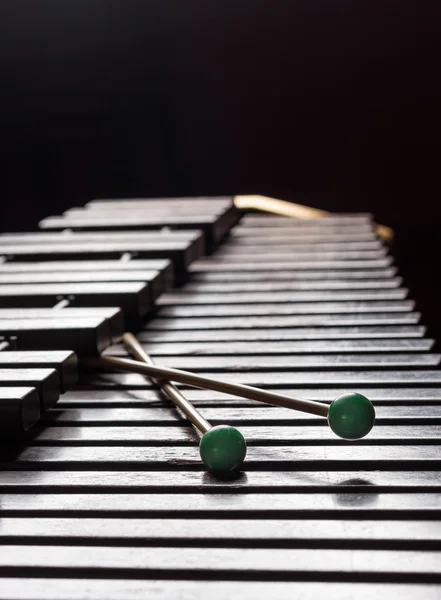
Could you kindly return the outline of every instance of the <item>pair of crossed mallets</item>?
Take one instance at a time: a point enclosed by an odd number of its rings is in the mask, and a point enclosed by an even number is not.
[[[215,474],[223,475],[239,470],[245,458],[247,449],[245,439],[236,428],[226,425],[212,426],[183,395],[171,381],[220,392],[325,417],[334,433],[344,439],[353,440],[359,439],[367,435],[374,425],[375,411],[371,402],[363,395],[356,393],[346,393],[339,396],[328,406],[320,402],[297,399],[286,395],[244,385],[225,382],[180,370],[158,366],[145,351],[135,336],[130,333],[124,333],[122,340],[124,345],[136,360],[113,357],[104,357],[86,360],[89,366],[110,368],[120,371],[132,372],[148,376],[158,385],[162,391],[186,416],[189,420],[202,434],[199,447],[201,459],[208,469]]]

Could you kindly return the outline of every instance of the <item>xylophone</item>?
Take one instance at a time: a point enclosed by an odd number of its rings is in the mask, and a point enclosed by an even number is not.
[[[441,598],[441,491],[440,464],[441,382],[440,361],[388,253],[368,214],[341,214],[302,219],[239,211],[231,197],[218,198],[97,200],[42,221],[38,232],[0,234],[0,429],[2,435],[0,485],[0,599],[86,599],[269,598]],[[204,468],[198,449],[200,434],[161,392],[161,388],[187,400],[208,427],[226,424],[239,430],[248,444],[243,470],[228,478],[218,478]],[[268,395],[288,396],[319,405],[318,414],[309,414],[227,393],[146,378],[154,362],[159,368],[189,371],[196,377],[261,389]],[[376,424],[366,437],[352,442],[335,436],[322,416],[337,396],[357,391],[375,404]],[[115,371],[111,362],[131,363],[124,332],[135,332],[140,343],[134,372]]]

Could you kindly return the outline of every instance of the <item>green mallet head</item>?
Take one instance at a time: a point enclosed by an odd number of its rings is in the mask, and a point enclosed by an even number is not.
[[[350,440],[354,440],[362,438],[368,434],[374,425],[375,419],[375,410],[371,402],[363,395],[356,393],[345,393],[336,398],[329,406],[328,415],[328,424],[335,433],[342,438]]]
[[[222,474],[227,474],[238,470],[242,465],[246,455],[247,449],[245,440],[241,433],[235,428],[227,425],[219,425],[213,427],[202,436],[199,447],[201,459],[211,472]]]

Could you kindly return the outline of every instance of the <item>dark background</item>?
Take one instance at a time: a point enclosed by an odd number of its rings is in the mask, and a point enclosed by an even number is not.
[[[438,272],[440,225],[440,93],[441,7],[439,2],[314,0],[156,1],[68,0],[38,1],[3,0],[0,4],[0,110],[1,140],[0,213],[2,230],[34,229],[39,219],[96,197],[261,193],[332,210],[373,212],[378,220],[394,227],[397,233],[395,252],[399,263],[434,331],[441,331],[440,305],[441,291]]]

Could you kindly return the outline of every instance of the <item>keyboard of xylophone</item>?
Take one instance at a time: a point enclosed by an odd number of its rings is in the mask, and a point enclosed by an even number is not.
[[[10,440],[2,447],[0,484],[2,513],[0,541],[9,548],[0,560],[0,598],[83,598],[180,597],[184,595],[223,597],[315,597],[326,594],[331,598],[381,594],[389,598],[437,597],[439,590],[439,544],[441,391],[440,358],[390,258],[377,239],[369,216],[337,216],[305,222],[270,216],[245,215],[218,252],[189,266],[189,282],[161,297],[137,337],[159,364],[187,369],[223,380],[254,385],[327,405],[344,391],[359,390],[375,403],[377,421],[369,436],[355,443],[335,438],[322,417],[269,406],[227,394],[182,386],[186,396],[214,426],[226,422],[241,429],[249,447],[243,473],[233,480],[219,480],[204,472],[198,451],[199,435],[143,375],[100,371],[82,376],[80,384],[63,395],[56,406],[42,415],[40,426],[30,431],[24,444]],[[127,261],[105,260],[93,272],[122,274],[122,268],[142,272],[145,259],[133,258]],[[105,210],[129,212],[130,200],[111,210],[107,201],[66,213],[71,219]],[[69,306],[55,314],[81,320],[89,309]],[[185,211],[185,201],[172,202],[164,212],[164,225],[175,211]],[[23,272],[63,273],[63,259],[46,271],[44,265]],[[102,354],[128,356],[120,344],[112,344]],[[138,217],[147,201],[139,200],[132,213]]]

